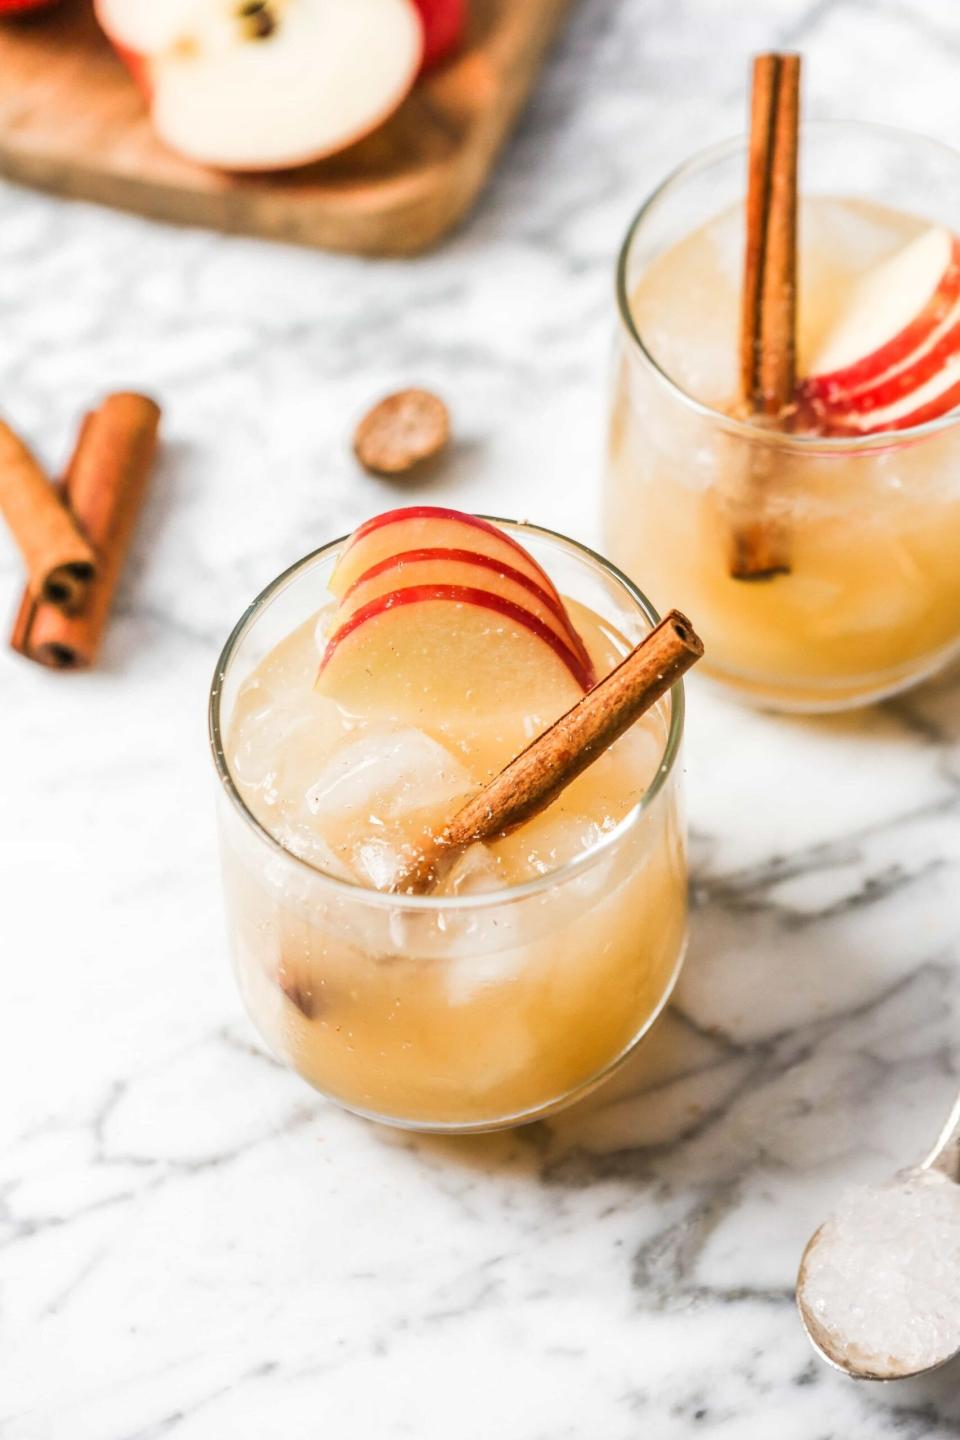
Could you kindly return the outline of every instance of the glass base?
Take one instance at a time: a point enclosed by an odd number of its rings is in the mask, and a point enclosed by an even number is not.
[[[849,680],[784,680],[728,671],[702,663],[697,669],[696,678],[730,699],[751,707],[781,713],[804,714],[831,714],[862,708],[890,698],[923,683],[944,670],[960,657],[960,638],[934,654],[909,666]]]
[[[689,935],[685,934],[668,984],[657,1006],[627,1046],[602,1070],[561,1097],[526,1111],[489,1120],[462,1122],[435,1122],[379,1114],[348,1103],[327,1092],[318,1092],[339,1108],[362,1119],[404,1131],[452,1136],[491,1133],[514,1128],[547,1118],[585,1098],[605,1083],[633,1056],[666,1008],[675,989],[687,952]],[[278,1055],[280,1062],[290,1065],[285,1057]]]

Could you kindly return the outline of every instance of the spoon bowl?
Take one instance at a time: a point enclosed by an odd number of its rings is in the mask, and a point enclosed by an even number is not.
[[[960,1355],[960,1153],[960,1095],[937,1142],[923,1163],[899,1172],[883,1185],[868,1187],[842,1197],[837,1210],[813,1234],[802,1254],[795,1295],[803,1326],[816,1352],[832,1367],[856,1379],[899,1380],[928,1374]]]

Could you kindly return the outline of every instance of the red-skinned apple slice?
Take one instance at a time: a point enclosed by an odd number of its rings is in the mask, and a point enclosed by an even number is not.
[[[330,637],[321,659],[316,688],[349,710],[367,715],[382,711],[411,718],[465,711],[475,723],[487,707],[501,708],[506,697],[529,712],[561,714],[561,706],[572,704],[586,689],[589,681],[575,655],[554,632],[524,608],[489,590],[455,585],[421,585],[383,594],[352,614]]]
[[[910,429],[946,415],[960,404],[960,355],[944,365],[925,383],[898,398],[892,404],[865,412],[834,410],[825,412],[825,428],[828,435],[845,436],[870,435]]]
[[[152,121],[161,139],[176,151],[202,163],[238,171],[282,168],[308,163],[347,147],[375,128],[395,110],[413,85],[423,54],[423,25],[413,0],[163,0],[96,0],[96,12],[103,28],[150,97]]]
[[[951,311],[948,322],[922,347],[911,355],[900,367],[890,370],[874,383],[857,390],[828,406],[821,406],[821,413],[828,417],[838,412],[868,416],[897,404],[900,400],[911,396],[935,377],[960,355],[960,304]]]
[[[561,605],[560,597],[548,575],[522,545],[492,523],[472,514],[438,506],[412,506],[385,512],[360,525],[349,538],[330,579],[329,587],[334,596],[341,597],[362,574],[380,561],[402,552],[430,548],[462,549],[498,558],[532,578]]]
[[[389,556],[376,563],[354,581],[343,595],[333,624],[337,628],[355,611],[377,596],[402,587],[427,584],[453,584],[490,590],[524,607],[551,628],[577,654],[594,684],[593,666],[587,651],[562,602],[529,575],[507,563],[502,558],[461,549],[430,547]]]
[[[801,383],[801,396],[817,405],[843,408],[851,394],[868,387],[905,362],[944,325],[960,298],[960,241],[943,227],[931,227],[856,282],[830,331],[811,360],[809,376]]]

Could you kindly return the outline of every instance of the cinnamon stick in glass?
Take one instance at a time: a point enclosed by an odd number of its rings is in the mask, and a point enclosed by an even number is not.
[[[547,807],[558,795],[690,669],[703,654],[703,645],[686,616],[673,609],[608,675],[536,739],[460,809],[427,846],[412,866],[398,878],[393,888],[397,894],[423,894],[432,889],[460,853],[472,843],[506,835]]]
[[[0,509],[23,556],[28,571],[28,590],[33,599],[50,603],[66,610],[77,610],[94,576],[95,558],[93,549],[32,453],[10,426],[0,420]]]
[[[140,394],[120,393],[109,395],[100,407],[85,418],[64,481],[64,498],[97,551],[98,572],[79,611],[69,616],[46,602],[37,602],[29,592],[24,595],[11,638],[12,647],[37,662],[57,669],[89,668],[96,660],[108,615],[139,512],[155,454],[160,411],[154,401]]]
[[[800,56],[772,53],[755,57],[753,71],[746,213],[746,240],[740,340],[740,394],[743,414],[766,420],[771,427],[782,426],[794,402],[796,382],[797,195]],[[759,442],[755,450],[748,450],[743,461],[745,472],[732,499],[730,574],[739,579],[764,579],[790,570],[787,536],[770,510],[768,493],[775,451]]]

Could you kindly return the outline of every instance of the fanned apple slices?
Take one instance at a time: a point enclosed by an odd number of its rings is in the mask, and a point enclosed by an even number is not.
[[[385,709],[396,715],[421,717],[432,708],[476,714],[507,699],[529,713],[559,713],[595,683],[592,662],[551,580],[526,550],[492,523],[442,507],[413,507],[389,512],[362,525],[348,541],[331,578],[330,589],[339,600],[329,628],[317,680],[317,688],[348,709],[364,714]]]
[[[384,512],[359,526],[348,540],[330,582],[331,592],[339,598],[362,574],[379,561],[405,552],[431,547],[463,548],[475,554],[502,558],[541,584],[559,603],[560,597],[546,572],[520,544],[492,523],[474,515],[441,506],[411,506]]]
[[[800,385],[800,397],[830,435],[866,435],[907,429],[948,413],[960,403],[960,240],[942,227],[931,227],[865,275],[853,287],[811,363],[811,373]]]

